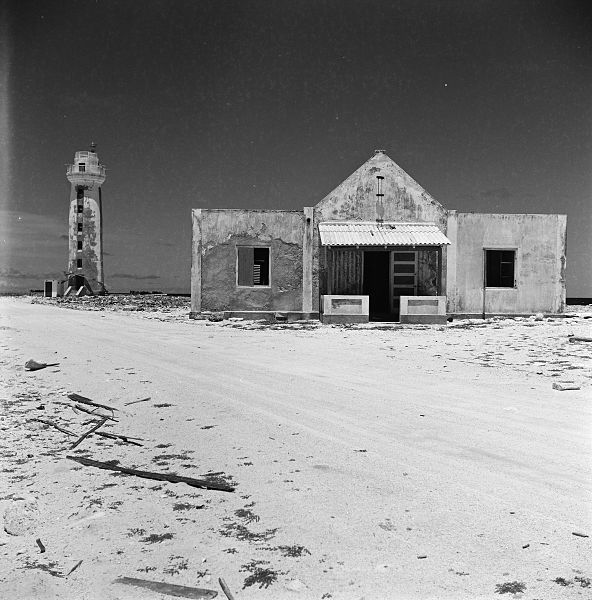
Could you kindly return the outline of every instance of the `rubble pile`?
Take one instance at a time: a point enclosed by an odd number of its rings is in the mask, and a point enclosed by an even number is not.
[[[190,302],[190,297],[170,296],[162,294],[111,294],[103,296],[66,297],[50,298],[33,298],[32,303],[52,304],[76,310],[99,311],[118,311],[161,312],[165,313],[185,309],[189,312]]]

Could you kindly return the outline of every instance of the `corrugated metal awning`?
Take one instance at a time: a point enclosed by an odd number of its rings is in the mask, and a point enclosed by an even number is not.
[[[327,246],[439,246],[451,244],[450,240],[443,234],[435,223],[383,222],[339,221],[319,222],[319,229],[321,244]]]

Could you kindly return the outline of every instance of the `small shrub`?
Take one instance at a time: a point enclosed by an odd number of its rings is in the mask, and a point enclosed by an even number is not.
[[[496,588],[495,593],[503,594],[510,593],[515,594],[524,592],[526,588],[526,584],[522,582],[514,581],[512,582],[508,582],[501,584],[496,584]]]

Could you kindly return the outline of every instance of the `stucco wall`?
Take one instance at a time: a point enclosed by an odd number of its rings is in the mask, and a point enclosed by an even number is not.
[[[69,249],[68,274],[83,274],[94,292],[100,292],[103,288],[103,263],[100,188],[84,191],[82,220],[83,224],[82,235],[78,236],[77,225],[78,220],[76,191],[72,185],[69,216]],[[77,258],[82,258],[82,270],[77,269]],[[78,239],[82,241],[82,251],[78,253],[77,244]]]
[[[516,249],[515,277],[516,288],[487,288],[485,293],[486,313],[518,314],[539,312],[550,313],[563,312],[565,304],[566,215],[456,213],[450,210],[448,228],[448,236],[452,243],[453,254],[449,253],[448,270],[448,313],[458,313],[481,314],[483,307],[483,249]]]
[[[192,271],[192,311],[196,308],[200,311],[247,310],[302,311],[303,251],[303,241],[306,221],[304,211],[240,210],[210,210],[202,209],[194,211],[194,267]],[[270,246],[270,286],[238,287],[237,282],[237,245]],[[196,303],[196,294],[200,294],[201,303]],[[199,276],[199,283],[193,280]]]
[[[314,222],[350,220],[373,221],[380,219],[387,221],[420,222],[435,222],[446,235],[447,225],[447,211],[424,189],[389,157],[385,153],[379,152],[372,157],[317,204],[314,208]],[[313,244],[313,297],[314,307],[318,305],[319,285],[320,245],[318,230],[316,226]],[[381,182],[383,197],[380,202],[377,198],[377,176],[385,177]],[[446,268],[446,252],[443,254],[443,286],[445,286]]]

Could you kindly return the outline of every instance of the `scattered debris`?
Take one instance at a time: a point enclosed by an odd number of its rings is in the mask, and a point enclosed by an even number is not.
[[[301,545],[297,545],[289,546],[283,545],[275,548],[280,551],[285,557],[300,557],[306,554],[310,555],[311,553],[307,548]]]
[[[85,438],[89,436],[96,431],[101,427],[107,422],[107,418],[104,418],[100,421],[93,427],[78,438],[70,448],[70,450],[71,450],[78,446]]]
[[[41,553],[45,553],[46,549],[42,542],[40,538],[37,538],[36,541],[37,545],[39,546],[40,550]]]
[[[126,403],[125,402],[125,406],[129,406],[130,405],[147,401],[151,399],[151,397],[149,397],[142,399],[133,401]]]
[[[258,522],[260,519],[260,517],[252,512],[250,509],[237,509],[234,514],[240,518],[244,519],[247,523]]]
[[[48,367],[55,366],[59,365],[61,363],[40,363],[30,358],[25,364],[24,368],[28,371],[34,371],[43,369]]]
[[[579,532],[572,532],[572,535],[580,537],[584,537],[585,538],[590,537],[588,536],[590,535]]]
[[[81,559],[72,567],[68,573],[66,573],[65,577],[69,576],[72,573],[82,564],[83,560]]]
[[[96,431],[94,434],[103,437],[113,439],[117,439],[130,444],[138,446],[142,446],[143,445],[134,440],[142,440],[142,438],[139,438],[104,432]],[[65,434],[70,436],[74,436],[78,434],[76,434],[60,426],[54,422],[50,420],[38,418],[35,418],[30,420],[42,423],[53,427]]]
[[[68,398],[75,401],[75,402],[102,408],[113,411],[117,411],[119,409],[103,404],[97,403],[86,397],[73,393],[68,394]]]
[[[224,580],[225,579],[219,578],[219,583],[221,588],[228,599],[229,600],[234,600],[234,597]]]
[[[205,480],[200,480],[192,478],[180,476],[173,474],[151,472],[122,467],[117,466],[111,463],[97,461],[81,457],[75,457],[69,455],[65,457],[87,466],[93,466],[102,469],[116,471],[145,478],[171,482],[172,483],[185,483],[193,487],[229,492],[233,492],[235,488],[225,483]]]
[[[62,573],[54,568],[58,566],[58,563],[51,561],[46,564],[36,562],[32,562],[28,559],[25,559],[24,567],[28,569],[39,569],[51,575],[51,576],[60,578],[64,577],[63,573]]]
[[[522,549],[526,549],[531,546],[530,545],[530,544],[526,544],[522,546]]]
[[[114,583],[129,585],[146,589],[159,593],[177,597],[181,597],[195,599],[209,599],[217,597],[218,593],[214,590],[190,587],[145,580],[141,579],[126,577],[114,579]]]

